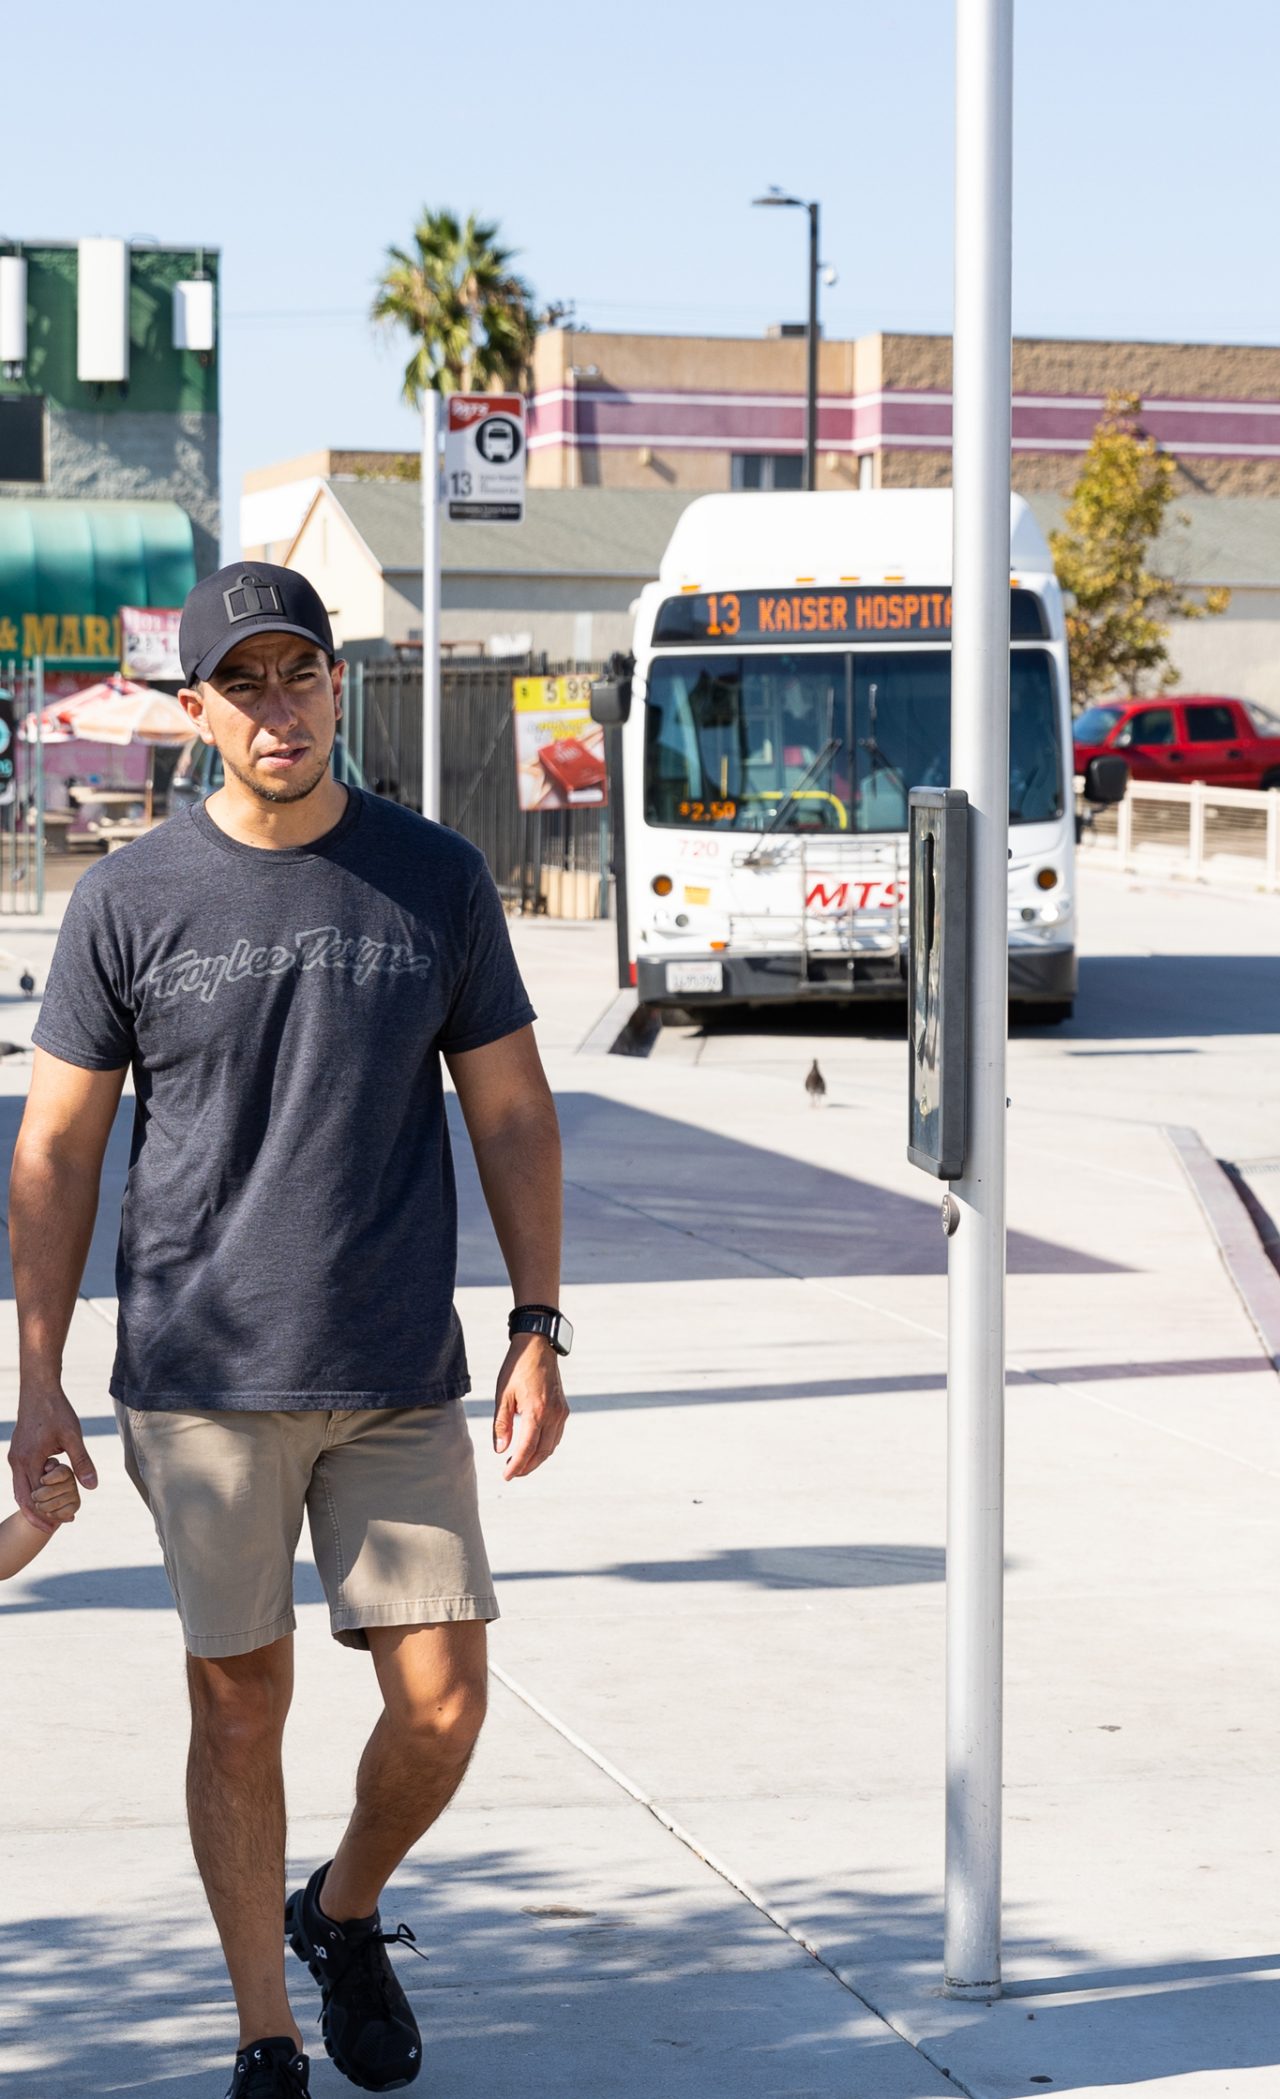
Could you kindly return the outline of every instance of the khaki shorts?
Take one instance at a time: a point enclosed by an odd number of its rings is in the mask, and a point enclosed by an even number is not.
[[[189,1652],[216,1658],[252,1652],[294,1631],[293,1561],[305,1510],[335,1638],[346,1646],[368,1648],[367,1628],[496,1619],[498,1611],[478,1514],[474,1455],[461,1400],[430,1407],[299,1411],[143,1411],[115,1402],[127,1469],[153,1516]]]

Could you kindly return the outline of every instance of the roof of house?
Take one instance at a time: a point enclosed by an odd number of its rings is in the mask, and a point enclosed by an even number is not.
[[[529,489],[524,526],[443,524],[442,565],[446,573],[613,576],[645,581],[654,579],[678,518],[701,490]],[[1156,548],[1157,566],[1185,584],[1280,589],[1280,498],[1190,497],[1176,501]],[[422,564],[421,484],[344,478],[325,484],[385,572],[417,573]],[[1025,499],[1045,534],[1061,524],[1067,500],[1060,492],[1030,491]]]
[[[446,572],[619,576],[646,580],[657,575],[658,565],[677,518],[698,491],[679,490],[636,491],[590,488],[574,490],[528,490],[525,526],[444,523],[442,537],[442,566]],[[422,564],[422,515],[420,483],[340,479],[327,485],[384,571],[417,572]]]

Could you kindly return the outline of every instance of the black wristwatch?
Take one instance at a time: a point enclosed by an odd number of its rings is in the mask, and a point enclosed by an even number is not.
[[[540,1335],[547,1339],[555,1352],[562,1357],[569,1356],[573,1340],[573,1329],[571,1324],[557,1308],[533,1304],[517,1306],[509,1316],[509,1338],[524,1333]]]

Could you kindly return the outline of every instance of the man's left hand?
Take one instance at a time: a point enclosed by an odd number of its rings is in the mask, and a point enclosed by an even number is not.
[[[528,1475],[552,1455],[562,1436],[569,1412],[561,1382],[558,1358],[550,1343],[540,1335],[520,1334],[512,1340],[497,1383],[494,1428],[494,1450],[499,1454],[508,1453],[503,1473],[504,1481]]]

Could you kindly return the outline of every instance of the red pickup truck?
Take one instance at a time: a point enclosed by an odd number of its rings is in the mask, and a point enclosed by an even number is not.
[[[1280,718],[1255,702],[1215,696],[1190,695],[1158,699],[1119,699],[1090,706],[1076,719],[1073,730],[1075,771],[1083,774],[1090,760],[1104,754],[1123,758],[1135,780],[1165,783],[1199,781],[1214,786],[1252,789],[1280,787]]]

